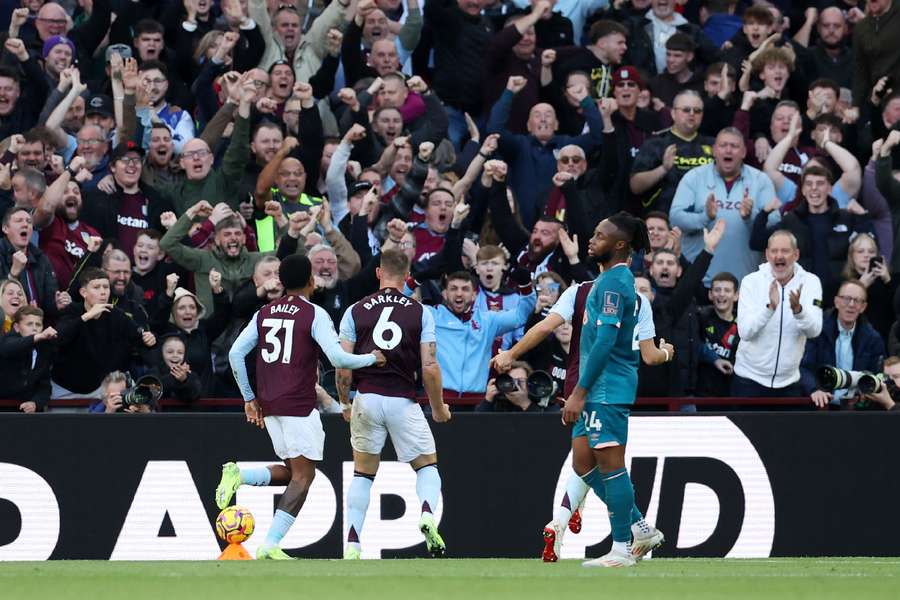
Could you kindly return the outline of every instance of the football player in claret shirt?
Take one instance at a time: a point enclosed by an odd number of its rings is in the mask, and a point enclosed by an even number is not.
[[[291,559],[278,545],[292,525],[303,504],[315,474],[315,463],[322,460],[325,435],[316,406],[318,359],[320,348],[335,367],[349,369],[385,365],[385,358],[378,349],[364,355],[349,354],[342,349],[330,317],[323,309],[307,300],[315,287],[310,260],[306,256],[293,255],[280,262],[279,277],[285,289],[285,296],[269,303],[257,312],[235,342],[229,353],[229,362],[245,402],[245,411],[248,422],[268,430],[275,452],[286,464],[242,470],[230,462],[223,466],[222,478],[216,491],[216,502],[220,509],[228,505],[240,484],[260,486],[283,485],[287,487],[278,504],[272,524],[263,543],[257,551],[257,559]],[[250,386],[244,357],[258,348],[256,363],[257,394]]]
[[[619,213],[599,223],[590,242],[590,251],[602,267],[602,273],[595,281],[585,305],[580,342],[580,358],[578,383],[567,399],[563,412],[563,422],[575,424],[572,434],[573,464],[584,480],[607,505],[611,524],[613,544],[610,553],[583,565],[607,567],[633,566],[639,558],[663,542],[663,534],[646,523],[635,506],[633,487],[625,465],[625,450],[628,416],[636,394],[639,362],[638,321],[639,305],[633,277],[627,263],[632,250],[646,250],[650,245],[645,223],[626,213]],[[554,527],[561,528],[554,520]]]
[[[380,454],[389,433],[399,461],[409,463],[416,473],[416,489],[421,505],[419,528],[425,537],[428,550],[435,557],[443,556],[446,547],[438,531],[434,514],[440,498],[441,482],[434,439],[416,398],[416,375],[420,370],[435,422],[447,422],[450,418],[450,409],[443,401],[441,372],[437,360],[434,316],[422,304],[402,294],[404,283],[409,273],[409,258],[400,250],[384,250],[376,271],[381,289],[351,306],[344,314],[340,327],[341,344],[346,351],[384,351],[388,364],[382,369],[363,368],[353,373],[352,380],[357,390],[352,405],[348,404],[351,385],[351,373],[343,368],[337,371],[337,386],[345,417],[349,419],[354,460],[354,475],[347,497],[348,530],[344,557],[350,559],[361,558],[360,535],[369,503],[370,491],[379,466]]]

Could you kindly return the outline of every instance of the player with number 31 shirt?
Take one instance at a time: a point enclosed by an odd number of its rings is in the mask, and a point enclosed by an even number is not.
[[[229,353],[229,361],[245,402],[247,421],[268,430],[275,452],[286,464],[242,470],[234,463],[224,464],[221,481],[216,491],[216,501],[219,508],[227,507],[239,485],[288,485],[279,502],[266,539],[257,551],[257,559],[291,559],[280,547],[279,543],[293,523],[303,504],[315,474],[315,462],[322,460],[325,435],[316,406],[316,391],[319,348],[334,366],[350,369],[384,365],[384,356],[378,350],[362,355],[347,353],[342,348],[327,311],[307,300],[315,287],[310,261],[306,256],[292,255],[281,262],[278,275],[285,289],[285,295],[260,309],[236,340]],[[250,385],[245,364],[246,356],[254,349],[258,350],[256,361],[257,394]]]
[[[421,369],[423,383],[436,423],[450,420],[449,407],[443,402],[441,373],[437,361],[434,317],[420,303],[404,295],[401,290],[409,273],[409,258],[398,250],[387,250],[380,255],[380,265],[376,270],[381,289],[351,306],[344,314],[340,327],[341,343],[345,350],[357,352],[383,351],[387,360],[386,366],[380,369],[364,368],[353,372],[352,382],[357,392],[350,406],[351,375],[348,370],[338,369],[337,386],[345,417],[349,417],[354,461],[354,476],[347,495],[347,531],[344,557],[351,560],[362,557],[360,539],[373,483],[380,463],[380,453],[389,434],[399,460],[409,463],[416,473],[416,490],[421,503],[419,527],[431,556],[443,556],[445,545],[438,532],[435,514],[440,498],[441,483],[434,440],[422,410],[416,400],[416,375]]]

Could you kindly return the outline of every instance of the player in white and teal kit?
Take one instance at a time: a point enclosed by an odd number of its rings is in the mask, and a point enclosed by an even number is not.
[[[649,243],[645,224],[627,213],[618,213],[598,225],[591,240],[591,253],[601,264],[603,272],[596,280],[586,303],[581,334],[578,384],[567,400],[563,413],[564,422],[573,423],[573,463],[595,465],[582,478],[607,505],[612,529],[613,548],[605,557],[583,563],[587,566],[632,566],[636,562],[631,549],[635,505],[633,487],[624,462],[630,409],[636,394],[640,356],[637,332],[639,307],[632,274],[626,262],[633,251],[648,249]],[[645,543],[658,545],[662,540],[662,534],[651,527]]]

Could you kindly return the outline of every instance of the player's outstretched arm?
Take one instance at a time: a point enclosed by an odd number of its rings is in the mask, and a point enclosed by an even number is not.
[[[432,418],[437,422],[445,422],[450,420],[451,416],[449,406],[444,402],[441,371],[436,356],[436,342],[428,342],[420,344],[423,383],[432,411]]]
[[[652,366],[663,364],[674,359],[674,346],[661,338],[659,347],[656,346],[652,338],[639,341],[639,346],[642,360],[646,364]]]
[[[511,368],[511,364],[546,339],[554,329],[565,323],[564,317],[551,311],[546,317],[526,331],[524,336],[508,350],[499,353],[491,359],[491,367],[500,372],[506,372]]]
[[[311,331],[313,337],[335,369],[357,369],[375,365],[378,358],[374,353],[362,355],[349,353],[342,348],[330,317],[326,311],[319,306],[315,306],[315,316],[313,320]]]

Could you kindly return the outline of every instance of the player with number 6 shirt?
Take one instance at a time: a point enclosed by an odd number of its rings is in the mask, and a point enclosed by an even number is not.
[[[419,371],[436,422],[445,422],[451,418],[449,407],[443,402],[441,373],[436,356],[435,322],[431,312],[401,291],[409,273],[409,258],[400,250],[385,250],[380,257],[380,266],[375,269],[381,289],[348,307],[340,324],[341,345],[348,352],[384,352],[388,364],[382,369],[364,368],[351,373],[346,368],[337,371],[337,387],[345,418],[349,420],[354,460],[354,476],[347,495],[348,525],[344,558],[351,559],[361,558],[361,535],[373,483],[379,466],[381,451],[389,434],[399,460],[409,463],[416,473],[416,491],[421,503],[420,530],[424,536],[429,553],[436,558],[444,555],[445,545],[439,533],[434,515],[440,500],[441,481],[437,466],[435,442],[422,410],[416,400],[416,375]],[[351,386],[357,390],[350,405]]]
[[[227,507],[240,484],[259,486],[286,485],[265,540],[257,552],[257,559],[291,559],[278,545],[292,525],[303,504],[315,474],[315,463],[322,460],[325,435],[316,406],[316,390],[319,348],[333,365],[349,370],[385,365],[385,356],[377,348],[368,354],[350,354],[342,349],[332,322],[326,311],[308,300],[315,287],[310,260],[305,256],[293,255],[280,262],[279,278],[285,289],[285,295],[260,309],[235,341],[229,353],[229,362],[245,402],[245,413],[249,422],[267,430],[271,438],[275,452],[285,464],[241,470],[235,463],[224,464],[221,481],[216,491],[216,503],[221,508]],[[259,351],[256,358],[257,394],[250,385],[245,362],[246,356],[255,349]]]

